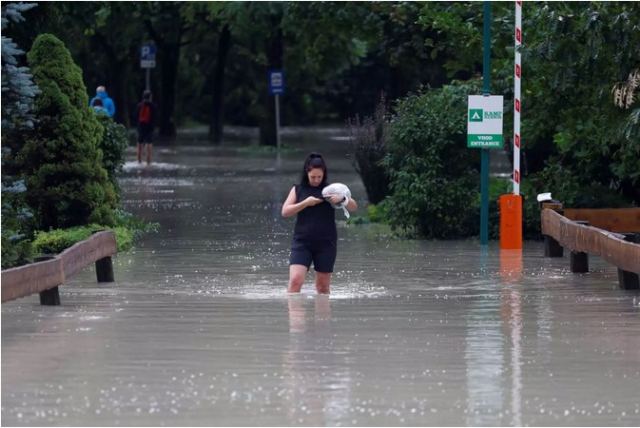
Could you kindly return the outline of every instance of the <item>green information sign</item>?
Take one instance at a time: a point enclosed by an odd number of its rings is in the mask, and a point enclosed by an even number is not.
[[[503,121],[503,96],[475,96],[469,96],[468,103],[468,121],[467,148],[482,148],[495,149],[503,147],[503,137],[502,133]]]

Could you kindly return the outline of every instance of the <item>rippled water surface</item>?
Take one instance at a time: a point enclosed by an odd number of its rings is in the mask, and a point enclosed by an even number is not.
[[[500,252],[493,243],[483,252],[475,240],[447,242],[394,240],[372,226],[349,226],[339,220],[339,253],[330,297],[314,295],[311,273],[301,295],[287,296],[288,256],[293,220],[279,218],[281,203],[299,174],[304,156],[310,148],[325,152],[332,181],[345,182],[364,206],[364,189],[345,155],[346,140],[339,130],[289,131],[286,142],[302,151],[282,156],[248,154],[227,147],[210,148],[190,139],[168,147],[157,147],[152,167],[127,162],[121,181],[126,209],[161,225],[159,233],[145,236],[136,249],[114,258],[116,283],[97,285],[93,269],[86,269],[60,288],[62,306],[40,307],[37,295],[2,305],[2,424],[7,425],[415,425],[640,425],[640,297],[637,292],[618,290],[616,269],[593,257],[589,274],[570,274],[567,259],[544,259],[541,242],[526,242],[524,252]]]

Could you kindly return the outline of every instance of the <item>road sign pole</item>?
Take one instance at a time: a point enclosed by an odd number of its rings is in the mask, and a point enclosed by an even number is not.
[[[149,91],[151,89],[150,84],[150,69],[155,68],[156,64],[155,58],[156,56],[156,47],[151,43],[143,44],[140,50],[140,67],[145,69],[145,90]]]
[[[489,150],[484,147],[481,151],[481,202],[480,225],[480,241],[481,245],[488,245],[488,227],[489,205]],[[490,70],[491,48],[491,1],[484,1],[484,8],[483,39],[483,95],[490,95]]]
[[[276,123],[276,134],[277,146],[277,150],[280,151],[281,142],[280,141],[280,118],[279,99],[279,95],[275,93],[275,101]]]

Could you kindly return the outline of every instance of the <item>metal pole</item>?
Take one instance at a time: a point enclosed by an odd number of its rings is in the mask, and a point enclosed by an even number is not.
[[[145,81],[146,81],[145,85],[145,89],[148,90],[150,90],[150,68],[146,68],[146,77]]]
[[[489,204],[489,166],[490,158],[488,149],[481,149],[481,202],[480,225],[480,241],[481,245],[488,245],[488,226]],[[491,39],[491,34],[490,30],[491,22],[491,1],[484,1],[484,8],[483,37],[483,95],[490,95],[490,79]]]
[[[280,121],[279,100],[279,95],[275,93],[275,98],[276,118],[276,129],[277,147],[278,153],[280,150]]]

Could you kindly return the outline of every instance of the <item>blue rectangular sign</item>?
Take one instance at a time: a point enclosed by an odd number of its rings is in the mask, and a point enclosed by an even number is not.
[[[154,44],[144,44],[141,48],[140,55],[140,59],[143,60],[155,61],[156,52],[156,48]]]
[[[283,94],[285,86],[284,76],[284,72],[281,70],[273,70],[269,72],[269,93],[272,95]]]

